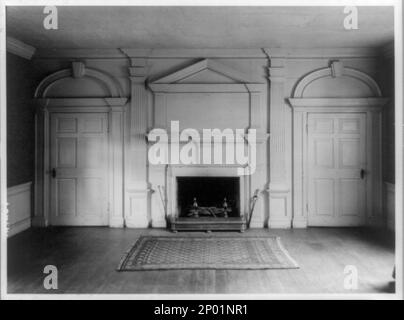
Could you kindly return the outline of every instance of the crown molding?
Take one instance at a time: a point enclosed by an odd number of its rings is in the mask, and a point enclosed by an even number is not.
[[[166,49],[128,48],[106,49],[75,49],[37,49],[36,58],[46,59],[69,58],[108,59],[135,59],[140,58],[157,59],[161,59],[165,58],[169,59],[186,58],[223,58],[246,59],[266,59],[265,55],[262,51],[262,49],[208,49]]]
[[[159,58],[261,58],[259,59],[266,58],[261,49],[234,49],[212,48],[190,49],[179,48],[177,49],[166,49],[162,48],[158,49],[138,49],[122,48],[121,50],[126,53],[130,57]]]
[[[166,59],[189,58],[207,58],[246,59],[299,59],[322,58],[374,58],[380,56],[380,48],[367,47],[345,48],[288,48],[270,47],[268,48],[244,49],[224,49],[216,48],[186,49],[182,48],[174,49],[154,48],[156,49],[144,48],[132,48],[98,49],[86,48],[80,49],[38,49],[35,54],[35,58],[46,59],[70,58],[97,59],[136,59],[140,58],[145,59]]]
[[[124,59],[128,59],[127,55],[119,49],[92,49],[86,48],[78,49],[59,49],[61,48],[47,49],[41,48],[37,50],[35,57],[39,59]]]
[[[36,50],[36,48],[21,41],[12,37],[7,36],[6,42],[7,46],[7,52],[14,54],[28,60],[32,60],[31,59],[34,54]]]
[[[379,52],[378,48],[369,47],[369,48],[358,47],[356,48],[265,48],[263,49],[270,59],[276,58],[297,59],[324,58],[371,58],[379,56]]]

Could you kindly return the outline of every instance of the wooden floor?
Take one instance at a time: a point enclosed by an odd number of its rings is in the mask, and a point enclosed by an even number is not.
[[[287,270],[181,270],[120,272],[115,271],[120,259],[124,253],[140,235],[173,235],[167,231],[152,229],[127,229],[73,227],[65,228],[30,229],[9,239],[8,244],[8,293],[15,293],[350,293],[343,288],[345,265],[355,265],[359,273],[359,288],[354,292],[383,293],[395,291],[391,276],[394,263],[394,246],[390,237],[373,230],[350,228],[315,228],[288,230],[249,230],[239,236],[264,235],[278,235],[291,256],[298,262],[300,268]],[[59,289],[51,292],[43,288],[43,268],[47,265],[56,265],[59,271],[58,276]],[[193,234],[212,236],[223,234],[219,233],[206,234],[198,232]]]

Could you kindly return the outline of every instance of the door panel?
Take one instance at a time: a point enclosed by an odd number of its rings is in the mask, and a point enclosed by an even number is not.
[[[315,189],[315,202],[314,211],[316,215],[320,215],[333,216],[334,214],[334,198],[335,188],[333,179],[314,179]]]
[[[341,215],[350,215],[355,216],[361,209],[360,205],[361,205],[360,201],[361,197],[361,184],[358,179],[340,179],[340,183],[341,205]]]
[[[308,226],[349,226],[365,224],[366,194],[366,176],[361,177],[361,169],[366,170],[366,115],[359,113],[344,114],[340,113],[329,114],[311,113],[308,117],[308,217]]]
[[[107,115],[103,113],[55,113],[51,114],[50,141],[51,168],[55,170],[51,181],[51,225],[108,225],[108,205],[107,180],[108,158],[107,154],[108,148]]]
[[[57,205],[57,209],[56,216],[67,216],[74,217],[76,213],[76,183],[75,179],[64,179],[62,178],[57,180],[57,186],[56,195],[58,203]]]

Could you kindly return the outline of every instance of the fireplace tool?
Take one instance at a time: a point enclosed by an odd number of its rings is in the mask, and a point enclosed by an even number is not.
[[[252,217],[256,202],[258,198],[259,189],[256,189],[254,193],[254,195],[252,199],[252,204],[249,217],[247,228],[248,227],[249,229],[251,221]]]
[[[165,216],[165,219],[167,219],[167,212],[166,203],[164,199],[162,190],[160,189],[164,188],[160,185],[158,185],[159,194],[162,202]]]

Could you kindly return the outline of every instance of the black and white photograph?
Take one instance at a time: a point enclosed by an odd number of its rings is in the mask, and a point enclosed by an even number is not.
[[[228,302],[224,305],[201,304],[198,309],[180,307],[181,300],[358,299],[403,300],[403,38],[401,1],[220,1],[216,2],[176,1],[4,1],[1,8],[0,85],[1,171],[1,300],[117,299],[156,300],[153,314],[192,318],[192,314],[211,316],[247,315],[247,305]],[[166,307],[157,300],[178,299],[178,307]]]

